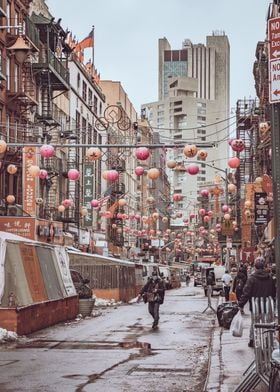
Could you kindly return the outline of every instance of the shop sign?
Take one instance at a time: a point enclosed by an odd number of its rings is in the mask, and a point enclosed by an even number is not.
[[[84,226],[92,226],[93,222],[93,213],[92,208],[90,203],[93,198],[93,164],[85,164],[84,167],[84,205],[87,209],[88,213],[84,218]]]
[[[261,224],[266,224],[268,223],[269,213],[269,205],[266,199],[267,195],[267,193],[263,192],[256,192],[255,195],[255,223],[256,225]]]
[[[0,220],[0,231],[2,231],[10,233],[30,239],[34,240],[35,238],[35,219],[31,217],[14,217],[16,218],[10,217],[1,217]]]
[[[37,178],[33,177],[29,174],[28,167],[32,165],[36,165],[37,163],[36,147],[23,147],[23,167],[24,169],[22,174],[23,178],[23,211],[31,216],[36,216],[36,184]]]

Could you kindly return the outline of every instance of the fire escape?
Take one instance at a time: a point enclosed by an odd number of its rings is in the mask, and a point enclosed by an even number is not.
[[[38,61],[32,65],[36,78],[36,82],[39,88],[39,100],[40,104],[37,109],[35,116],[35,125],[42,127],[43,131],[41,137],[41,142],[60,142],[62,121],[63,115],[66,119],[66,115],[54,102],[55,98],[69,90],[69,73],[67,65],[69,55],[71,50],[65,42],[67,34],[62,28],[59,23],[48,19],[41,15],[32,14],[31,18],[33,22],[39,30],[40,46],[40,51],[38,55]],[[63,174],[67,169],[63,167],[63,158],[54,157],[54,158],[42,161],[42,168],[47,170],[48,176],[45,180],[41,180],[41,196],[45,202],[40,207],[40,217],[49,219],[52,218],[57,218],[56,213],[57,195],[67,194],[67,181]]]

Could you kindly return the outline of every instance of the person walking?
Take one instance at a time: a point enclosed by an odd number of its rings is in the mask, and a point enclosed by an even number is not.
[[[158,276],[156,271],[154,271],[151,276],[141,290],[138,296],[138,303],[142,296],[145,303],[149,302],[148,303],[148,310],[154,320],[152,326],[153,330],[157,327],[159,322],[159,308],[161,304],[163,304],[164,300],[165,290],[164,283],[160,277]]]
[[[233,282],[233,288],[232,290],[236,295],[238,301],[240,300],[243,293],[243,289],[246,283],[247,279],[246,275],[244,274],[243,269],[240,268]]]
[[[252,302],[252,298],[266,298],[271,297],[275,302],[276,293],[276,289],[275,282],[271,276],[269,272],[265,271],[265,265],[263,257],[257,257],[254,264],[255,270],[249,277],[244,287],[243,292],[241,298],[238,302],[238,305],[242,313],[245,305],[249,300],[249,308],[251,312],[251,324],[248,347],[254,347],[254,334],[253,325]]]
[[[223,286],[225,297],[225,301],[228,302],[229,300],[229,296],[232,280],[232,278],[228,271],[229,270],[226,270],[222,277]]]

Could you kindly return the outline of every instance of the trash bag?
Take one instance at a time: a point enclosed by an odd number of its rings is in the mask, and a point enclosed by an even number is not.
[[[233,317],[237,314],[238,310],[238,304],[233,302],[225,302],[221,304],[220,304],[217,309],[217,315],[218,321],[220,326],[226,329],[230,329],[230,327]]]
[[[232,321],[230,329],[232,336],[237,337],[242,337],[243,333],[243,319],[240,309],[237,314],[234,317]]]

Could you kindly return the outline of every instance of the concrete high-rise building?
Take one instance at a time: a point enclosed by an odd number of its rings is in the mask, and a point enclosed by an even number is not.
[[[171,188],[174,193],[180,193],[184,196],[183,201],[176,205],[177,210],[185,211],[182,218],[176,220],[176,225],[181,225],[189,212],[193,212],[198,190],[202,183],[212,181],[217,172],[214,166],[223,170],[227,167],[228,151],[228,140],[230,117],[229,79],[230,73],[230,48],[228,38],[224,32],[214,32],[211,36],[206,36],[206,44],[193,44],[189,39],[185,39],[181,49],[173,50],[166,38],[159,39],[159,67],[158,90],[158,101],[142,105],[142,115],[145,115],[154,129],[160,132],[162,142],[181,145],[190,144],[196,144],[200,145],[212,143],[214,147],[207,149],[208,156],[205,161],[200,160],[200,170],[198,176],[191,176],[184,171],[189,161],[194,161],[198,158],[187,159],[183,152],[183,148],[173,148],[167,151],[168,158],[177,161],[177,170],[168,170],[171,184]]]

